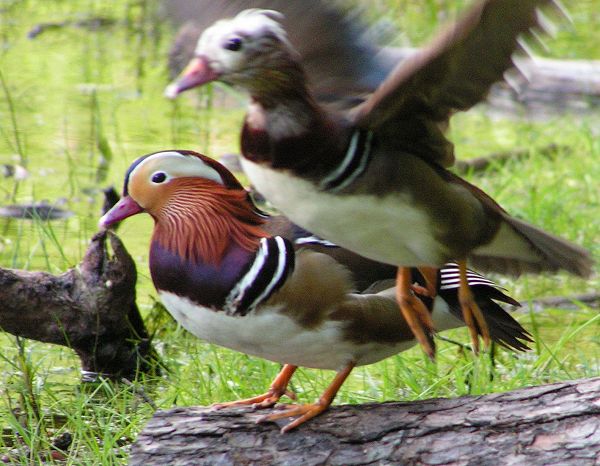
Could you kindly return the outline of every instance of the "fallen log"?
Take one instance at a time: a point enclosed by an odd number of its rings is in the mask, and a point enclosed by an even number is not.
[[[517,149],[500,152],[491,153],[484,156],[463,160],[457,160],[452,168],[455,173],[462,175],[485,172],[492,169],[501,167],[508,162],[523,160],[531,156],[532,152],[530,149]],[[547,146],[536,149],[537,153],[550,159],[554,159],[556,155],[569,150],[567,146],[560,146],[552,144]]]
[[[53,275],[45,272],[4,269],[0,268],[0,329],[17,336],[71,347],[81,359],[82,374],[101,374],[112,377],[134,377],[137,371],[150,371],[154,366],[152,362],[154,353],[145,327],[135,301],[136,268],[133,260],[118,237],[114,233],[105,231],[94,236],[82,261],[78,266],[60,275]],[[107,238],[113,251],[110,255],[107,246]]]
[[[493,114],[534,118],[545,118],[558,114],[569,113],[579,115],[596,111],[600,106],[600,60],[564,60],[535,57],[516,57],[515,62],[518,66],[504,74],[506,79],[493,85],[485,102],[480,105]],[[413,48],[386,48],[383,53],[383,59],[390,63],[396,63],[405,59],[418,50]]]
[[[156,412],[131,448],[129,466],[175,465],[254,465],[277,464],[328,465],[371,464],[434,465],[553,465],[598,464],[600,457],[600,378],[595,378],[526,388],[504,393],[448,399],[337,406],[294,431],[282,435],[274,423],[257,424],[255,420],[263,414],[246,408],[216,411],[203,407],[178,408]]]
[[[529,59],[519,61],[519,72],[513,71],[508,77],[509,85],[505,82],[493,86],[486,104],[492,111],[512,115],[520,115],[537,118],[568,112],[574,114],[596,112],[600,105],[600,60],[562,60],[533,57]]]

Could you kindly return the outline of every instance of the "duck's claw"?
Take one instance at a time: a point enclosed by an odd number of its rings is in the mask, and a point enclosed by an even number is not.
[[[229,402],[216,403],[212,405],[211,408],[218,410],[231,407],[240,406],[247,406],[249,405],[256,409],[262,409],[271,407],[275,405],[283,395],[285,395],[292,399],[296,398],[295,394],[290,391],[281,392],[271,389],[264,394],[253,397]]]
[[[250,398],[228,402],[218,403],[211,406],[217,410],[234,406],[244,406],[251,405],[253,408],[258,409],[268,408],[274,406],[281,397],[285,395],[294,400],[296,399],[296,395],[292,391],[287,390],[287,386],[293,374],[297,368],[297,366],[286,364],[277,376],[266,393]]]
[[[343,369],[338,372],[331,383],[323,393],[316,403],[299,405],[291,405],[284,411],[263,416],[256,421],[261,422],[274,421],[280,419],[291,417],[300,416],[282,428],[281,433],[287,432],[293,429],[325,411],[331,404],[340,388],[351,372],[355,365],[355,362],[349,362]]]
[[[491,341],[487,323],[480,309],[468,284],[467,277],[466,261],[458,261],[460,277],[460,284],[458,294],[459,302],[462,310],[465,323],[468,327],[472,342],[473,350],[477,355],[479,352],[479,340],[478,335],[481,334],[484,344],[485,349],[489,349]]]
[[[281,429],[281,433],[287,432],[295,428],[323,412],[328,408],[330,403],[322,403],[320,399],[318,402],[309,404],[297,405],[291,405],[292,407],[279,412],[263,416],[258,419],[257,422],[267,422],[292,417],[301,416],[287,424]]]
[[[433,323],[428,309],[419,297],[414,294],[411,288],[411,282],[412,274],[410,268],[402,267],[398,269],[396,294],[399,307],[403,316],[413,333],[427,355],[433,360],[435,356],[435,347],[431,335],[434,331]]]

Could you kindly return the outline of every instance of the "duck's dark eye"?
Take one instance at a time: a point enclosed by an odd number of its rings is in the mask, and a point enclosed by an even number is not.
[[[163,172],[158,172],[154,174],[153,173],[151,180],[153,183],[157,183],[157,184],[161,183],[165,181],[167,177],[165,173]]]
[[[226,41],[223,47],[228,50],[233,51],[239,51],[242,47],[242,41],[241,39],[236,37],[237,38],[232,38]]]

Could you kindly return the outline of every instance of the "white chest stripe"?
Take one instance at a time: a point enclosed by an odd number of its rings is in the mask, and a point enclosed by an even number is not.
[[[297,245],[308,244],[316,244],[327,247],[340,247],[334,243],[321,238],[315,235],[310,236],[298,238],[293,242]]]
[[[339,166],[321,180],[319,184],[321,189],[331,192],[337,192],[344,189],[363,173],[367,166],[369,160],[372,144],[373,132],[357,129],[352,135],[348,148],[344,157]]]
[[[252,265],[248,271],[230,292],[226,300],[224,307],[225,312],[230,314],[234,312],[245,291],[252,285],[260,273],[264,265],[268,251],[268,249],[265,241],[261,239],[261,244],[254,261]]]
[[[254,261],[249,269],[232,289],[226,299],[223,308],[224,312],[229,315],[245,315],[266,299],[284,283],[294,266],[294,253],[292,245],[286,240],[281,237],[273,237],[271,238],[263,238]]]
[[[287,258],[288,253],[284,239],[278,236],[274,238],[278,246],[277,253],[278,254],[277,261],[277,266],[274,274],[266,287],[264,288],[262,293],[254,300],[250,306],[250,309],[253,309],[273,292],[280,282],[284,273],[289,266]]]

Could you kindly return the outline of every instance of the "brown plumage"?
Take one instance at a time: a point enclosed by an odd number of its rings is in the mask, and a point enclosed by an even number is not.
[[[539,26],[537,8],[555,3],[547,0],[490,0],[475,2],[457,22],[448,26],[438,34],[431,43],[397,66],[367,100],[352,110],[352,124],[365,128],[378,128],[389,125],[389,132],[401,130],[406,125],[420,137],[416,140],[405,134],[394,139],[404,141],[406,150],[447,167],[454,163],[453,147],[443,134],[453,113],[460,110],[467,110],[485,98],[492,84],[503,79],[504,72],[513,67],[512,55],[521,48],[519,41],[520,36]]]
[[[295,50],[283,27],[283,16],[271,10],[246,10],[231,19],[216,22],[200,36],[192,62],[177,80],[165,90],[170,98],[187,89],[215,80],[241,87],[250,94],[251,101],[241,135],[242,164],[251,182],[269,201],[299,225],[374,260],[402,266],[438,267],[448,260],[457,259],[462,272],[460,299],[473,336],[478,322],[487,338],[484,320],[466,284],[466,259],[494,270],[514,273],[565,270],[584,277],[591,273],[591,261],[587,251],[510,216],[478,188],[444,170],[454,159],[453,147],[443,133],[453,112],[474,106],[512,64],[511,55],[520,48],[519,37],[539,25],[537,8],[553,4],[550,0],[489,0],[476,3],[453,25],[444,30],[431,44],[396,66],[370,95],[349,111],[334,111],[322,104],[309,71],[305,74],[301,55]],[[404,314],[430,356],[433,352],[421,327],[431,328],[424,305],[409,292],[409,271],[404,268],[398,272],[398,299]],[[378,64],[368,57],[368,48],[356,47],[355,61],[364,58],[379,71]],[[323,57],[337,47],[328,42],[323,44]],[[305,37],[313,52],[319,36]],[[339,94],[343,100],[347,97],[348,86],[340,85]],[[325,22],[315,18],[315,23],[326,29]],[[335,60],[330,68],[330,76],[335,76]],[[344,41],[337,48],[349,46]]]
[[[183,177],[165,185],[162,196],[154,196],[152,191],[156,189],[152,184],[132,185],[130,194],[135,197],[148,200],[144,208],[150,212],[157,222],[152,239],[165,248],[174,251],[180,256],[195,262],[201,261],[217,265],[232,242],[246,250],[254,250],[262,237],[268,236],[261,228],[263,220],[259,214],[248,209],[248,194],[242,189],[236,179],[234,184],[228,179],[229,185],[223,185],[212,182],[203,183],[198,177]],[[152,163],[143,168],[148,172],[143,175],[149,177],[154,174],[155,167]]]
[[[337,370],[336,377],[318,401],[266,416],[265,421],[291,416],[298,417],[281,430],[288,431],[327,409],[354,366],[372,363],[413,346],[415,342],[409,326],[399,312],[393,288],[359,294],[352,293],[352,272],[344,263],[307,247],[293,251],[290,240],[320,241],[291,226],[278,228],[290,232],[289,239],[263,234],[260,224],[265,221],[238,182],[221,166],[204,156],[187,151],[164,151],[145,156],[135,161],[127,172],[123,197],[101,220],[101,225],[107,227],[132,215],[147,211],[155,220],[154,234],[150,249],[150,270],[153,281],[165,306],[184,327],[197,336],[210,342],[286,364],[266,394],[228,404],[255,404],[262,409],[274,405],[287,391],[287,384],[298,366]],[[491,282],[471,271],[471,282],[500,343],[518,349],[526,348],[527,333],[491,299],[515,303]],[[456,265],[448,264],[442,271],[439,286],[440,297],[429,299],[431,319],[440,330],[462,326],[460,311],[456,304],[452,310],[445,299],[456,299]],[[216,261],[203,248],[219,247],[224,240],[227,244]],[[197,242],[196,235],[217,237]],[[244,234],[248,236],[248,243],[235,239]],[[423,286],[423,280],[415,275],[415,280]]]
[[[170,69],[175,76],[194,55],[197,42],[203,31],[218,20],[233,17],[245,9],[258,8],[282,12],[281,22],[305,72],[309,90],[319,103],[347,109],[368,96],[368,100],[353,108],[349,115],[353,124],[362,127],[378,127],[390,121],[394,140],[402,142],[404,149],[447,167],[454,162],[454,147],[444,134],[453,112],[468,109],[485,98],[492,84],[502,79],[505,72],[513,67],[512,54],[522,49],[520,38],[532,29],[541,27],[537,7],[547,7],[561,16],[564,11],[559,2],[551,0],[489,0],[475,2],[459,20],[446,26],[431,42],[407,59],[399,63],[396,55],[374,43],[375,35],[360,20],[357,13],[340,8],[339,4],[321,0],[305,0],[301,3],[282,0],[170,0],[165,7],[168,16],[177,24],[183,24],[170,51]]]

